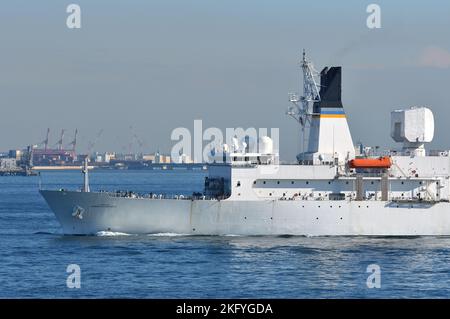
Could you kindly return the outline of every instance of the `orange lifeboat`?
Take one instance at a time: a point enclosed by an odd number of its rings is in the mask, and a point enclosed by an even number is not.
[[[375,158],[362,158],[354,159],[349,161],[349,167],[352,168],[371,168],[386,169],[391,167],[392,163],[391,159],[388,155],[383,157]]]

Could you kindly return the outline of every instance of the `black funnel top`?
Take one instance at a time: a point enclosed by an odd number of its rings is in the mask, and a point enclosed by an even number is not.
[[[321,81],[320,96],[321,100],[318,104],[315,108],[320,108],[324,107],[329,108],[343,108],[341,97],[341,67],[325,67],[321,72]]]

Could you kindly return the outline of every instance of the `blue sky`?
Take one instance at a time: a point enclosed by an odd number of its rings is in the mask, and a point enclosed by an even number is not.
[[[170,134],[175,127],[193,128],[193,119],[203,119],[205,127],[280,127],[282,159],[293,159],[298,150],[299,132],[295,122],[284,114],[288,106],[288,92],[298,91],[301,84],[298,64],[301,52],[305,47],[318,70],[327,65],[343,65],[343,99],[354,141],[385,147],[393,145],[389,136],[390,110],[419,104],[431,107],[435,114],[437,128],[432,148],[449,148],[448,120],[450,113],[450,3],[446,1],[305,1],[62,1],[49,1],[8,1],[0,4],[0,101],[3,115],[0,119],[0,151],[42,141],[48,126],[52,131],[51,139],[56,143],[58,131],[63,127],[70,132],[78,128],[80,132],[79,147],[82,152],[100,129],[105,130],[97,144],[99,150],[126,151],[134,133],[145,142],[143,151],[152,152],[158,148],[168,153],[171,147]],[[66,6],[72,2],[80,5],[82,12],[82,29],[70,31],[66,26]],[[382,29],[371,30],[366,27],[366,6],[375,2],[381,6]],[[139,151],[135,142],[133,149]]]

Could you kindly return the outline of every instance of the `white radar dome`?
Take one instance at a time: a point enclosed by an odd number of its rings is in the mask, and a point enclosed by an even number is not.
[[[259,153],[264,154],[272,154],[273,152],[273,142],[271,138],[267,136],[261,136],[263,137],[259,138]]]
[[[391,113],[391,137],[397,142],[420,143],[432,142],[434,135],[434,117],[432,112],[429,108],[423,107],[414,107],[404,110],[396,110]]]
[[[239,146],[240,151],[244,153],[249,152],[247,153],[252,153],[256,152],[257,142],[256,144],[255,138],[254,138],[250,136],[245,136],[245,137],[241,139],[240,144],[240,148]]]

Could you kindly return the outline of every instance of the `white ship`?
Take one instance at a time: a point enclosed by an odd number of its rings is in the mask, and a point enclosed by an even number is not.
[[[120,232],[134,234],[169,233],[204,235],[280,235],[328,236],[371,235],[389,236],[450,235],[450,198],[449,175],[450,163],[448,151],[426,151],[424,145],[432,140],[434,133],[434,121],[432,111],[425,107],[414,107],[403,110],[394,110],[391,114],[391,137],[402,145],[400,150],[374,154],[367,148],[361,149],[354,146],[341,100],[341,67],[325,67],[320,74],[320,84],[314,79],[318,74],[303,54],[302,68],[304,79],[304,93],[302,97],[292,96],[293,107],[287,112],[300,123],[305,149],[297,157],[297,164],[280,165],[270,137],[260,139],[258,152],[246,153],[245,149],[223,154],[231,163],[209,165],[204,194],[193,197],[166,198],[162,195],[144,196],[127,193],[89,192],[87,163],[85,167],[85,184],[82,191],[48,190],[40,191],[62,226],[64,234],[95,234],[102,231]]]

